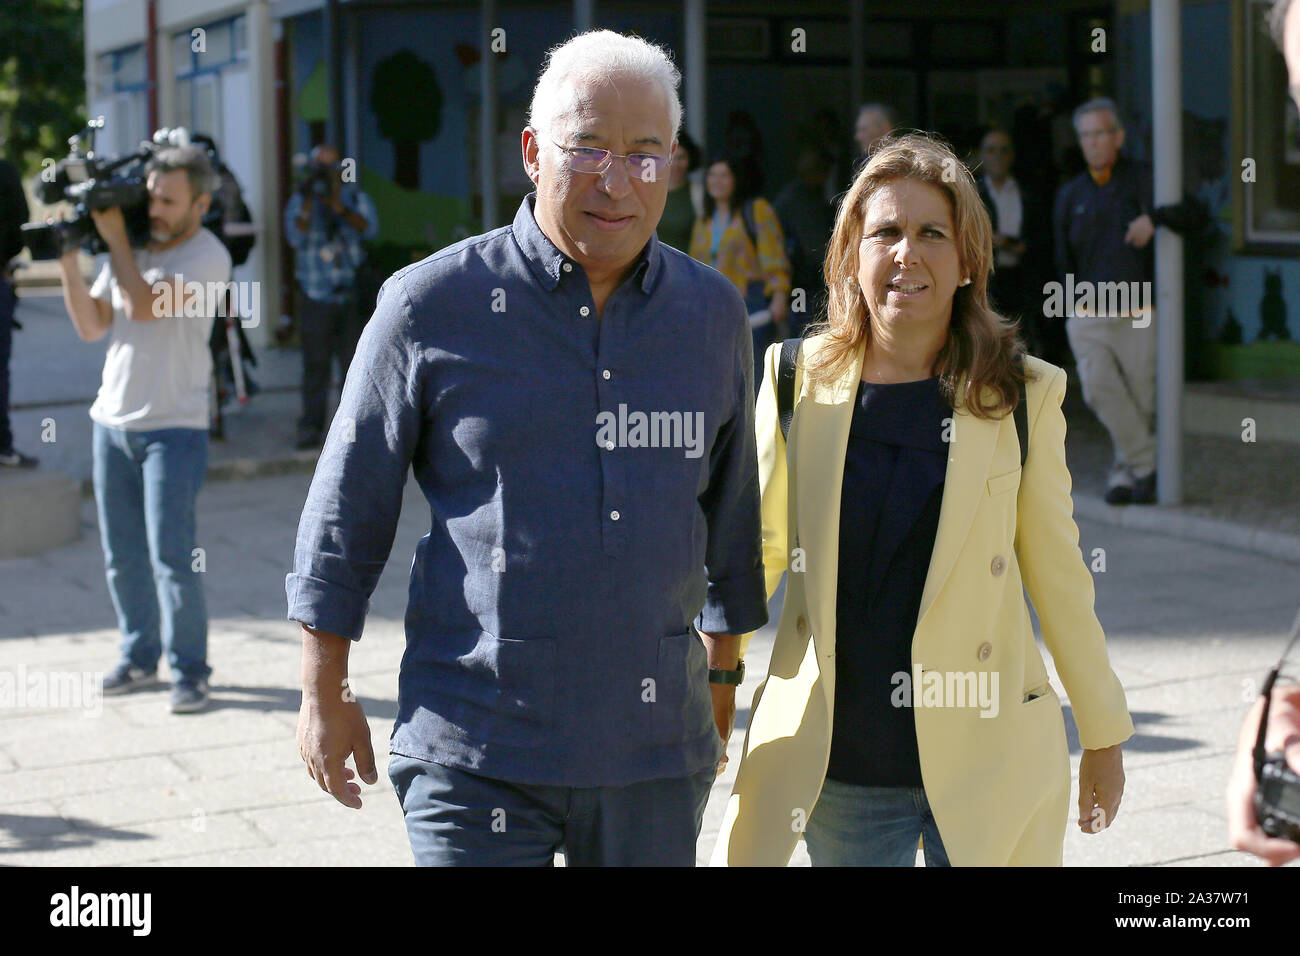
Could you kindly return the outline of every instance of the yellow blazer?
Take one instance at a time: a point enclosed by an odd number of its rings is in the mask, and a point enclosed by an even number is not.
[[[1062,710],[1038,650],[1022,589],[1027,591],[1071,703],[1084,749],[1100,749],[1122,742],[1134,733],[1123,690],[1109,663],[1102,630],[1094,612],[1094,583],[1080,553],[1065,458],[1064,371],[1030,357],[1026,400],[1030,436],[1023,476],[1012,415],[997,421],[980,420],[960,407],[955,413],[938,528],[912,644],[913,672],[997,672],[998,715],[982,718],[978,707],[915,707],[914,714],[923,784],[948,856],[954,865],[1060,865],[1070,797],[1070,767]],[[786,865],[820,793],[829,759],[835,690],[835,618],[842,472],[864,350],[840,379],[810,389],[799,362],[795,394],[799,396],[786,446],[779,427],[774,384],[780,344],[769,347],[756,413],[766,585],[769,599],[789,567],[784,603],[766,680],[757,688],[739,770],[712,859],[713,865]],[[805,356],[822,345],[822,336],[803,343]]]

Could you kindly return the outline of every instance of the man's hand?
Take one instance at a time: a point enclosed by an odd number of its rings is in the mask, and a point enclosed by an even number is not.
[[[722,774],[728,761],[728,757],[725,750],[734,728],[736,708],[735,697],[736,686],[710,683],[710,688],[715,722],[724,745],[724,751],[717,768],[717,776]]]
[[[1155,226],[1149,215],[1143,214],[1129,223],[1124,241],[1136,248],[1144,248],[1151,239],[1155,230]]]
[[[1121,745],[1117,744],[1101,750],[1085,750],[1082,755],[1079,774],[1078,822],[1081,832],[1096,833],[1108,827],[1116,816],[1123,794],[1125,778],[1123,771]]]
[[[373,785],[378,779],[369,728],[361,706],[348,685],[346,673],[348,638],[313,630],[303,626],[303,694],[297,729],[299,750],[311,777],[327,792],[344,805],[356,809],[362,806],[360,785],[352,781],[358,774],[365,783]],[[344,765],[349,755],[355,755],[356,772]]]
[[[734,728],[735,716],[735,685],[725,685],[710,683],[710,688],[715,722],[724,746],[724,751],[717,768],[717,774],[721,775],[728,760],[725,749]],[[709,669],[735,670],[739,667],[740,635],[699,633],[707,655]]]
[[[1236,754],[1226,796],[1230,839],[1233,847],[1252,854],[1275,866],[1300,858],[1300,845],[1285,839],[1268,837],[1260,828],[1255,814],[1254,799],[1257,787],[1253,764],[1253,750],[1263,706],[1262,696],[1252,708],[1242,725]],[[1300,774],[1300,684],[1274,689],[1265,744],[1266,751],[1285,750],[1289,767]]]
[[[90,214],[95,226],[101,237],[110,249],[129,245],[125,220],[121,209],[116,206],[101,210],[92,210]]]

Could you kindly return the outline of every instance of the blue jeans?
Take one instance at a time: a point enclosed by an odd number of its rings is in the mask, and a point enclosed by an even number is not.
[[[10,389],[10,365],[14,314],[16,309],[16,295],[13,285],[0,274],[0,451],[9,451],[13,445],[13,436],[11,431],[9,411]]]
[[[950,866],[949,861],[923,789],[918,787],[878,787],[854,785],[826,778],[820,796],[807,822],[804,835],[810,859],[814,866],[914,866],[918,840],[923,835],[926,866]]]
[[[576,788],[513,783],[489,778],[393,752],[388,770],[404,814],[416,866],[552,866],[555,852],[563,852],[568,866],[695,866],[697,842],[708,797],[717,774],[714,766],[687,777],[645,781],[624,787]]]
[[[122,661],[147,670],[155,669],[165,647],[173,680],[205,680],[211,671],[207,664],[207,614],[200,570],[195,570],[196,498],[206,473],[208,430],[183,428],[131,432],[93,424],[93,478],[107,581],[122,635]]]

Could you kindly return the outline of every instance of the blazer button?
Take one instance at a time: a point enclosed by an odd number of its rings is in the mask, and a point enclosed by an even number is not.
[[[999,555],[994,557],[991,563],[991,571],[994,576],[998,576],[1002,574],[1006,567],[1006,562],[1003,556]]]
[[[981,643],[977,653],[978,659],[982,662],[987,660],[991,656],[992,650],[992,646],[990,642]]]
[[[805,636],[807,632],[807,623],[805,617],[801,615],[796,619],[796,630],[799,636]]]

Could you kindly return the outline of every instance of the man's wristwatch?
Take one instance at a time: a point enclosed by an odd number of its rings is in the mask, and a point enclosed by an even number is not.
[[[728,685],[738,685],[742,683],[745,672],[745,665],[743,660],[738,662],[737,669],[733,670],[718,669],[710,668],[708,672],[708,679],[710,683]]]

